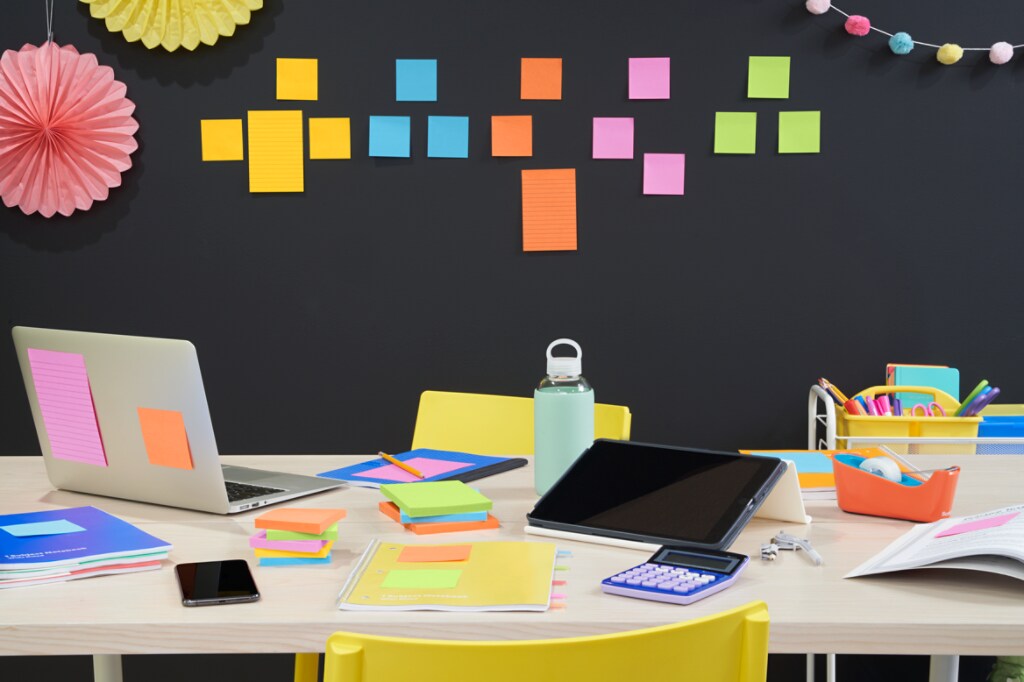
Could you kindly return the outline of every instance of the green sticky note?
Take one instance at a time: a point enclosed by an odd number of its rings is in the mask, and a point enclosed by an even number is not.
[[[800,112],[779,112],[779,133],[778,150],[779,154],[792,153],[820,153],[820,111],[804,111]]]
[[[768,98],[787,99],[789,94],[790,57],[760,57],[750,56],[749,60],[748,73],[748,98]]]
[[[389,571],[380,587],[384,589],[448,589],[456,587],[461,576],[462,570],[446,569],[435,569],[413,570],[398,569]]]
[[[338,528],[337,523],[333,523],[323,534],[313,534],[273,529],[267,529],[267,540],[336,540],[338,536]]]
[[[755,154],[756,132],[756,112],[716,112],[715,129],[714,154]]]
[[[437,515],[484,511],[492,509],[492,501],[461,481],[429,481],[427,482],[384,484],[380,486],[380,491],[410,517],[432,516]]]

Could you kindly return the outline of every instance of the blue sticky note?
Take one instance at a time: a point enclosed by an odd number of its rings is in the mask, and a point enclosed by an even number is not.
[[[325,557],[260,557],[258,564],[259,566],[270,567],[310,565],[331,564],[331,559],[330,555]]]
[[[396,101],[437,101],[437,59],[396,59]]]
[[[409,116],[371,116],[369,128],[369,157],[393,157],[408,158],[410,154],[411,121]]]
[[[6,531],[8,533],[17,537],[27,537],[49,535],[58,535],[85,531],[86,529],[65,519],[60,520],[0,526],[0,530]]]
[[[439,515],[418,517],[412,517],[400,510],[400,515],[401,523],[430,523],[453,522],[463,522],[486,521],[488,514],[486,511],[476,512],[469,512]]]
[[[445,158],[468,158],[469,118],[462,116],[428,116],[428,138],[427,153],[428,157]]]
[[[827,456],[818,452],[772,452],[763,454],[781,459],[790,460],[794,462],[798,473],[807,474],[818,473],[833,474],[832,460]]]

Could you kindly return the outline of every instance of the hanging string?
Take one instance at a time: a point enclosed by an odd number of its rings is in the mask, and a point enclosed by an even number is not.
[[[942,47],[940,45],[924,42],[916,40],[912,40],[913,44],[938,49]],[[963,47],[963,51],[989,51],[991,47]],[[830,8],[848,19],[851,15],[832,4]],[[877,28],[872,25],[869,29],[878,33],[882,34],[891,38],[893,34]],[[1012,45],[1013,49],[1018,49],[1024,47],[1024,44]]]
[[[52,43],[53,41],[53,32],[52,28],[53,24],[53,15],[55,0],[44,0],[45,5],[46,17],[47,42]]]

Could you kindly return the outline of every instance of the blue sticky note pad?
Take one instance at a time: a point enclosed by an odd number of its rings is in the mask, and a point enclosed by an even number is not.
[[[437,59],[396,59],[396,101],[437,101]]]
[[[59,535],[86,531],[84,528],[65,519],[60,520],[0,526],[0,530],[6,531],[8,533],[17,537],[26,537],[50,535]]]
[[[417,517],[412,517],[400,510],[401,523],[426,523],[457,522],[486,521],[488,514],[486,511],[457,513],[441,515]]]
[[[468,158],[469,118],[462,116],[428,116],[428,144],[427,153],[428,157],[443,158]]]
[[[271,567],[278,566],[292,566],[316,564],[330,564],[331,560],[330,556],[324,557],[311,557],[307,558],[301,557],[263,557],[259,558],[259,566]]]
[[[369,157],[383,157],[406,158],[410,157],[410,138],[411,122],[409,116],[371,116],[369,127]]]

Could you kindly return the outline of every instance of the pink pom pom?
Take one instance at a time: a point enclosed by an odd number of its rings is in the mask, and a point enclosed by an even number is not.
[[[1013,56],[1013,46],[1006,42],[997,42],[991,46],[989,56],[991,63],[999,65],[1007,63]]]
[[[808,12],[816,15],[820,15],[828,12],[831,7],[831,0],[806,0],[805,6]]]
[[[845,28],[848,33],[855,36],[863,36],[868,34],[871,27],[870,20],[863,16],[857,15],[853,15],[848,17],[845,23]]]

